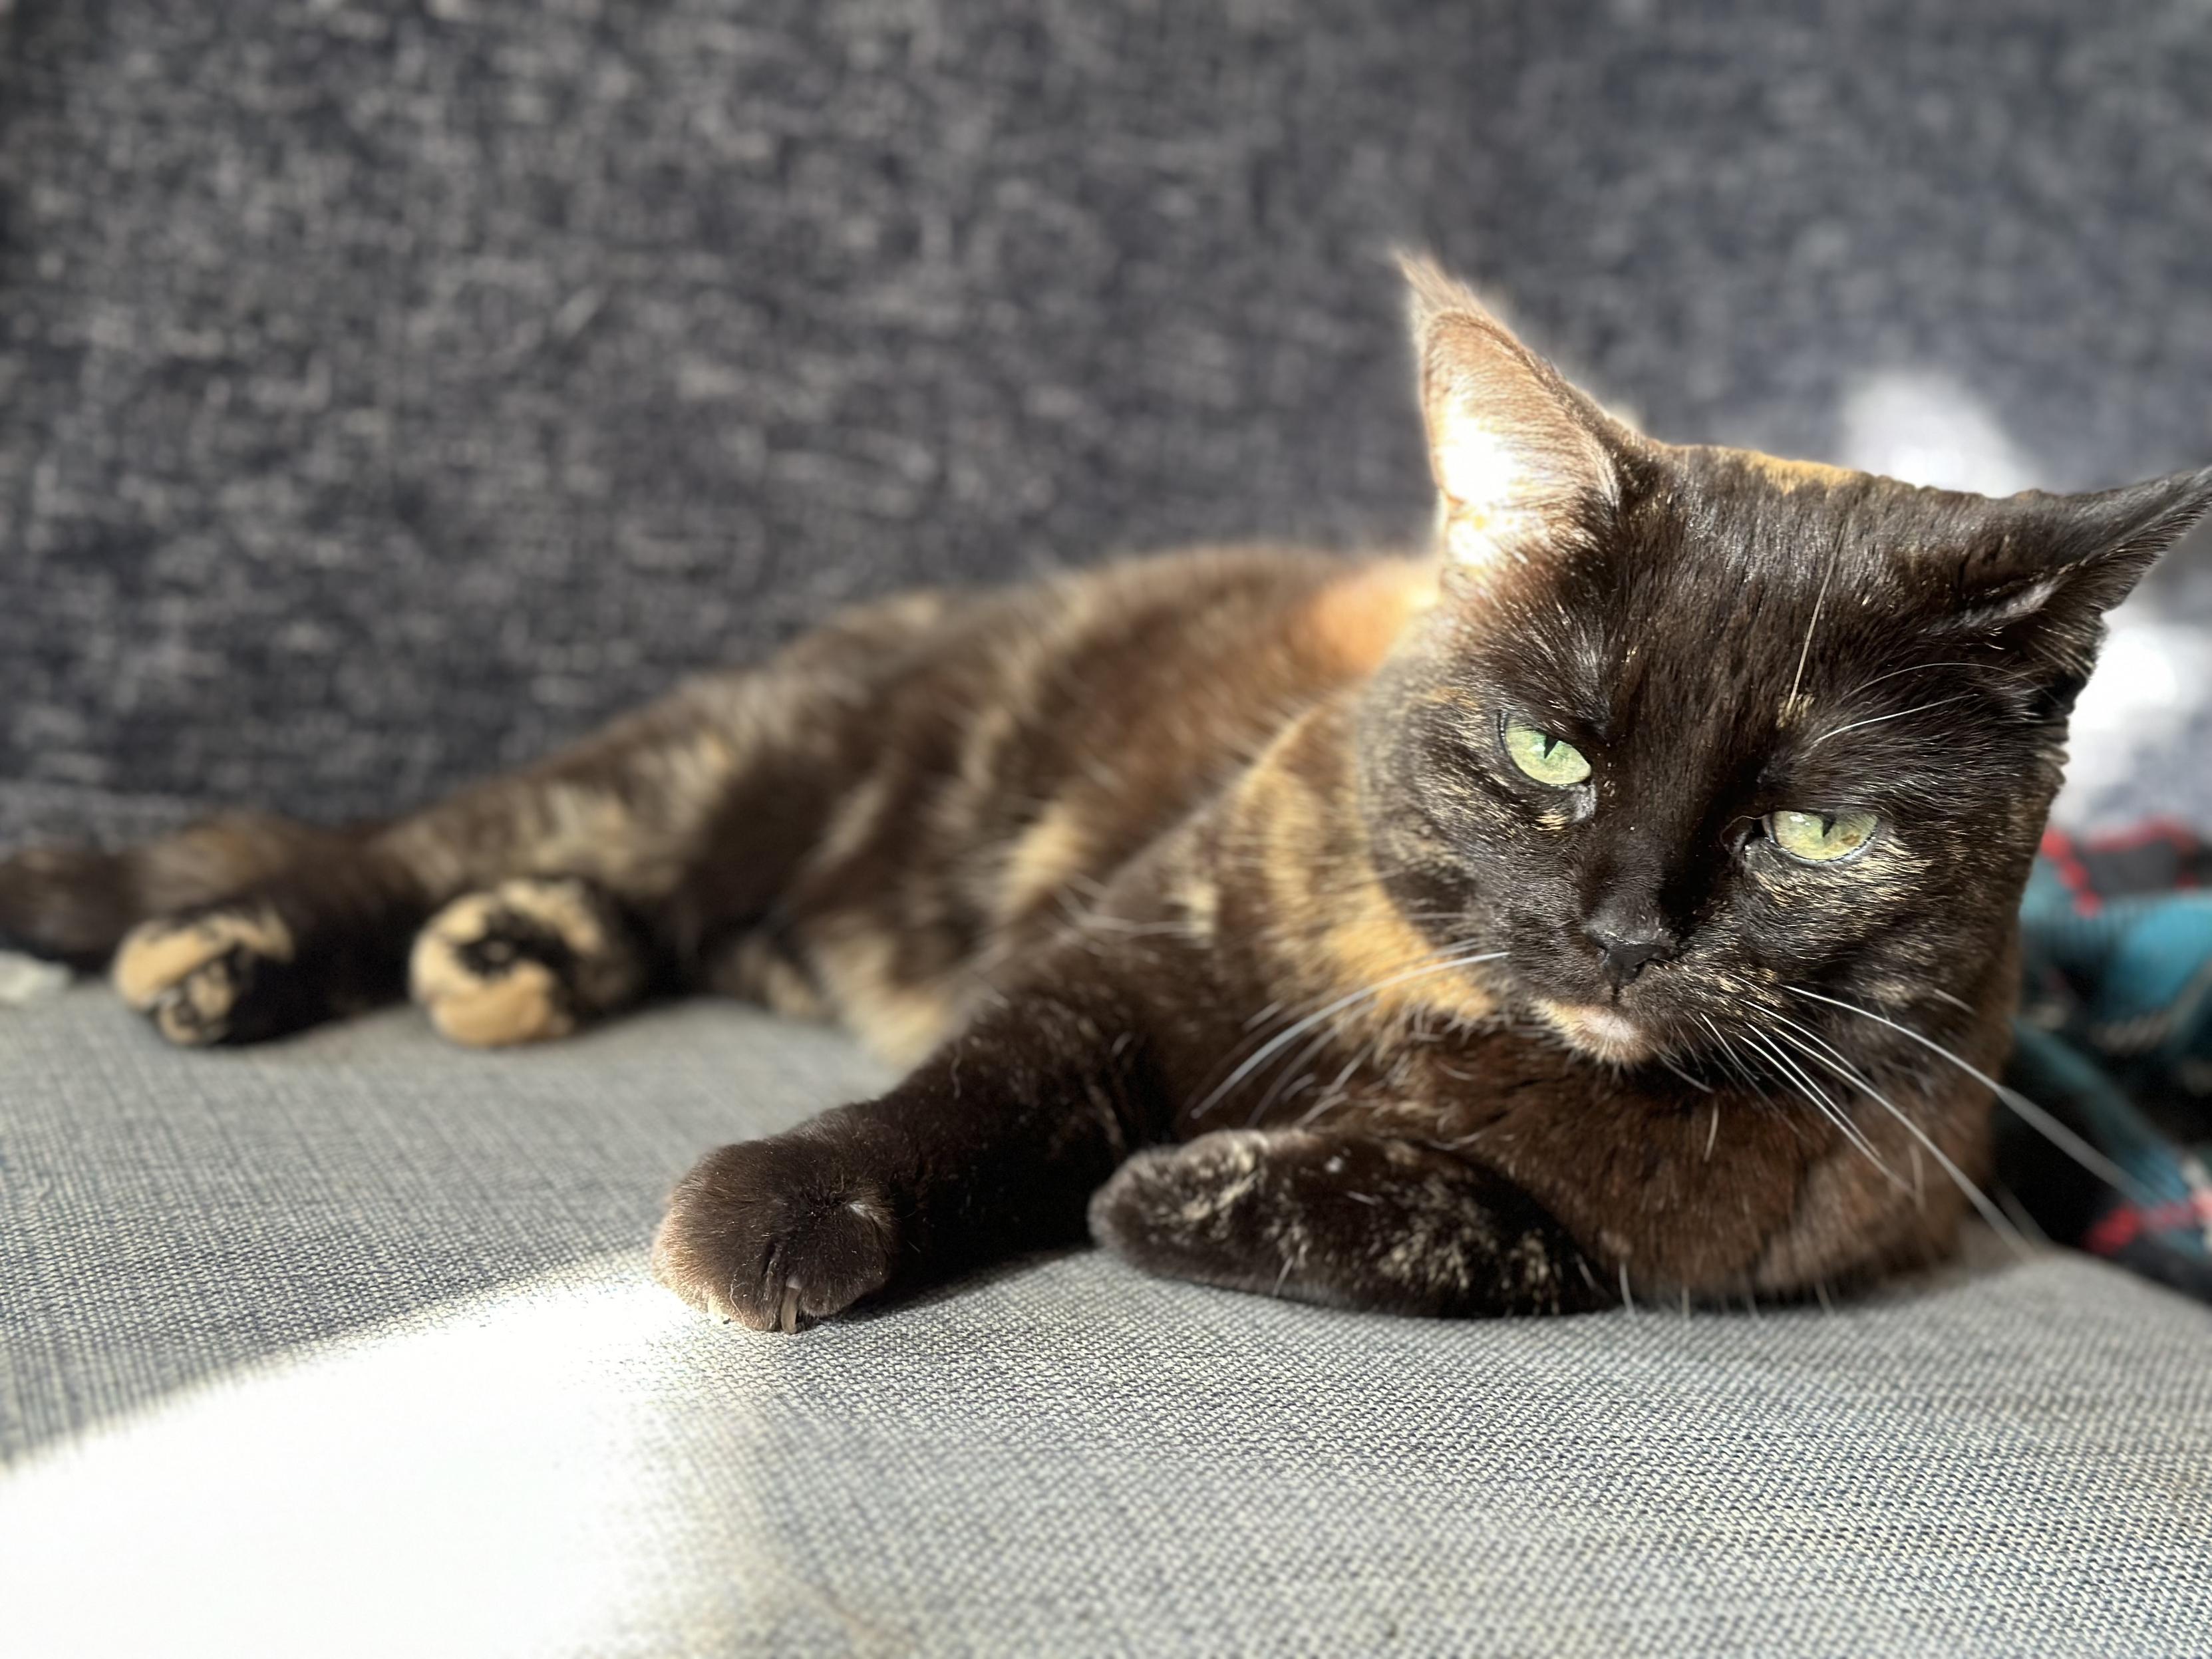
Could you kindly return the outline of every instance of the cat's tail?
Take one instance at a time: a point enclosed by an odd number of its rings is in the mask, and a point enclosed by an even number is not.
[[[358,843],[365,830],[319,828],[261,813],[239,812],[213,817],[167,837],[116,852],[72,847],[36,847],[0,860],[0,951],[13,951],[94,971],[105,964],[125,934],[141,921],[222,900],[310,860],[342,855]]]

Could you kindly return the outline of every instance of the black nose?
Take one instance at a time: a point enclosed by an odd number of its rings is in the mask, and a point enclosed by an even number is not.
[[[1601,950],[1605,976],[1617,988],[1633,980],[1647,963],[1674,955],[1676,941],[1664,928],[1647,925],[1620,928],[1597,919],[1586,925],[1585,933]]]

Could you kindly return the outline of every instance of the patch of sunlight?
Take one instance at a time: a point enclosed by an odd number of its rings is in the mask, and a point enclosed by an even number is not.
[[[2002,496],[2045,483],[1984,404],[1963,388],[1938,376],[1899,370],[1874,374],[1857,383],[1845,396],[1840,415],[1841,459],[1846,465],[1916,483]]]
[[[2054,815],[2064,820],[2077,806],[2085,808],[2100,794],[2137,775],[2164,750],[2177,748],[2212,692],[2212,641],[2202,629],[2161,621],[2140,597],[2114,611],[2108,618],[2110,633],[2094,672],[2076,703],[2070,724],[2065,789]]]
[[[0,1645],[12,1659],[133,1656],[547,1655],[605,1651],[620,1628],[652,1630],[658,1609],[640,1585],[634,1539],[641,1514],[665,1508],[666,1382],[676,1334],[696,1318],[623,1256],[452,1305],[193,1392],[78,1443],[30,1458],[0,1479]]]

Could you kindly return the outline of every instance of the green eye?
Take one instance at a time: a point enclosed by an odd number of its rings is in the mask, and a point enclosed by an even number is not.
[[[1772,813],[1767,820],[1768,831],[1777,848],[1802,861],[1820,863],[1838,861],[1856,853],[1872,839],[1879,822],[1874,813],[1850,811],[1833,814],[1786,811]]]
[[[1505,746],[1515,764],[1530,778],[1553,787],[1570,787],[1590,777],[1591,765],[1578,750],[1558,738],[1517,720],[1508,720],[1504,732]]]

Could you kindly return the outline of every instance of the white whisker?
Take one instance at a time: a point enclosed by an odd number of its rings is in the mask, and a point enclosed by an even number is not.
[[[1839,538],[1832,549],[1825,570],[1796,666],[1790,692],[1783,705],[1784,711],[1791,709],[1796,703],[1826,598],[1837,566],[1842,557],[1842,543]]]
[[[1743,1065],[1714,1020],[1708,1015],[1699,1012],[1695,1016],[1713,1036],[1721,1060],[1738,1077],[1765,1099],[1765,1094],[1753,1073]]]
[[[2008,1215],[2014,1220],[2016,1229],[2025,1235],[2032,1235],[2037,1241],[2047,1245],[2051,1243],[2049,1237],[2014,1194],[2000,1183],[1996,1195]]]
[[[1806,1091],[1818,1109],[1877,1170],[1899,1188],[1905,1188],[1907,1183],[1882,1160],[1869,1139],[1849,1118],[1847,1114],[1814,1084],[1808,1074],[1784,1052],[1771,1036],[1746,1029],[1744,1036],[1772,1056]]]
[[[1856,730],[1926,712],[1967,699],[1969,694],[1960,694],[1903,710],[1851,722],[1820,734],[1807,745],[1808,752],[1832,738]]]
[[[1346,1063],[1336,1076],[1321,1092],[1314,1105],[1300,1116],[1294,1127],[1300,1128],[1308,1127],[1340,1099],[1343,1088],[1360,1063],[1362,1055],[1356,1052]]]
[[[1862,683],[1843,701],[1849,702],[1872,687],[1901,676],[1946,668],[1968,669],[1990,672],[2017,680],[2028,680],[2031,677],[2019,671],[2005,669],[1995,664],[1965,660],[1946,660],[1910,665],[1887,672]]]
[[[1406,971],[1337,999],[1316,1012],[1300,1020],[1276,1036],[1241,1064],[1193,1109],[1192,1116],[1202,1116],[1269,1058],[1313,1026],[1361,1002],[1376,998],[1392,987],[1418,978],[1504,957],[1505,951],[1495,951],[1450,958]]]
[[[1333,1028],[1324,1025],[1312,1040],[1279,1074],[1276,1081],[1262,1097],[1248,1118],[1248,1127],[1255,1126],[1279,1098],[1288,1099],[1289,1080],[1314,1062],[1338,1034]],[[1332,1103],[1326,1090],[1310,1110],[1299,1119],[1297,1127],[1305,1127]],[[1356,1050],[1331,1087],[1340,1087],[1357,1067],[1362,1054]]]
[[[2087,1170],[2140,1203],[2154,1203],[2157,1200],[2130,1176],[2039,1104],[1987,1075],[1932,1039],[1879,1013],[1801,987],[1791,986],[1793,993],[1848,1011],[1896,1031],[1951,1062],[1969,1076],[1990,1089],[1996,1097]]]
[[[1804,1051],[1820,1063],[1844,1076],[1869,1097],[1890,1113],[1936,1159],[1961,1192],[1994,1230],[2008,1237],[2023,1255],[2027,1254],[2025,1240],[1990,1198],[1901,1108],[1890,1100],[1845,1060],[1830,1060],[1808,1046]]]

